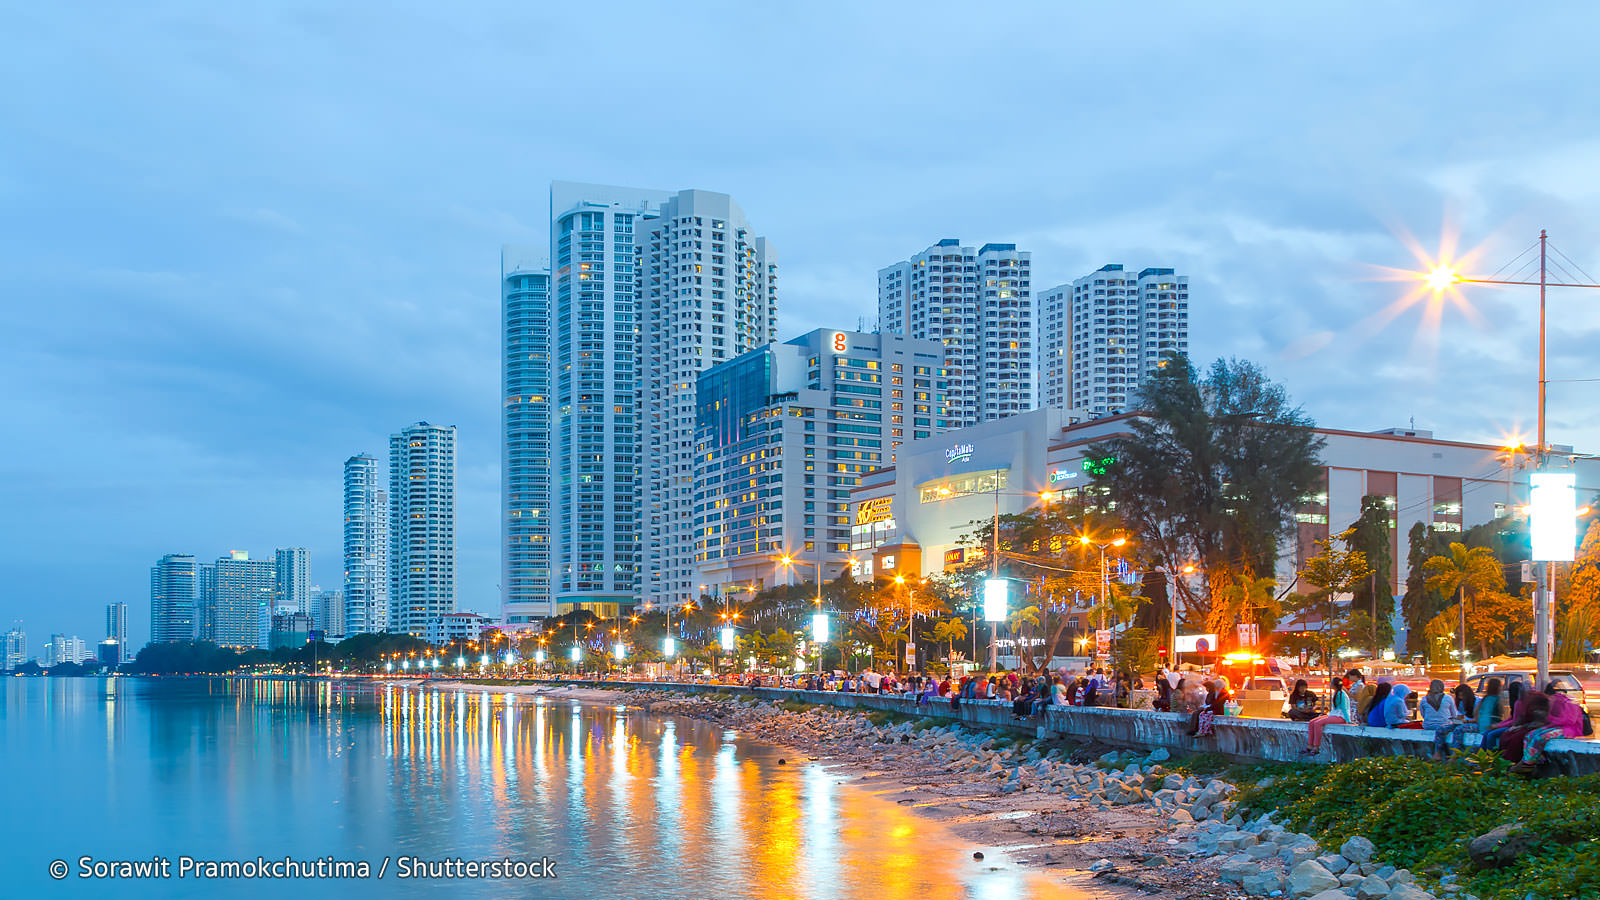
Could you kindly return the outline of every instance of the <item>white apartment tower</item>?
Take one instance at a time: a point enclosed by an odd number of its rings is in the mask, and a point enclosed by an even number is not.
[[[909,259],[879,270],[879,330],[945,344],[951,416],[959,427],[1011,416],[1035,408],[1034,335],[1031,283],[1031,253],[1017,250],[1012,243],[990,243],[974,249],[953,238],[941,240]]]
[[[390,582],[390,528],[388,496],[379,462],[371,455],[359,454],[346,460],[344,467],[344,511],[343,534],[344,568],[344,634],[376,633],[387,631]]]
[[[1082,410],[1096,418],[1125,412],[1140,383],[1159,368],[1167,356],[1188,353],[1188,277],[1176,275],[1171,268],[1145,268],[1136,275],[1117,264],[1109,264],[1088,275],[1041,293],[1042,358],[1040,384],[1042,404],[1064,410]]]
[[[772,341],[776,330],[777,288],[777,252],[764,237],[755,235],[741,208],[726,194],[687,189],[664,201],[659,216],[639,222],[639,293],[643,331],[639,366],[644,467],[644,505],[641,513],[644,547],[642,592],[650,605],[680,605],[700,596],[694,561],[696,385],[701,372]]]
[[[551,530],[551,374],[552,356],[549,258],[544,251],[509,246],[502,249],[501,282],[503,355],[502,387],[502,623],[511,629],[524,628],[536,620],[555,613],[552,591]]]
[[[389,631],[423,637],[431,619],[455,611],[455,427],[419,422],[390,437],[389,544]]]
[[[640,508],[641,482],[639,244],[639,221],[657,214],[670,192],[554,181],[551,186],[551,394],[551,464],[550,481],[552,595],[557,614],[584,607],[604,617],[636,602],[640,588]]]
[[[272,613],[309,613],[309,554],[307,548],[280,548],[275,551],[277,582]]]

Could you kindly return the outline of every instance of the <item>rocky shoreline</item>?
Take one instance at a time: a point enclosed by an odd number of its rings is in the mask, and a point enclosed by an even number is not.
[[[1165,749],[1142,755],[1116,750],[1085,760],[1083,750],[1051,742],[1033,742],[925,720],[878,725],[861,712],[823,707],[802,708],[772,700],[675,695],[655,690],[622,691],[623,702],[660,714],[690,717],[725,724],[748,736],[838,764],[856,776],[856,783],[943,824],[973,843],[1001,847],[1022,863],[1058,871],[1073,881],[1122,885],[1176,900],[1235,900],[1249,896],[1300,900],[1477,900],[1445,878],[1436,895],[1420,886],[1410,872],[1373,861],[1373,844],[1360,836],[1327,853],[1310,836],[1286,830],[1268,815],[1246,822],[1236,810],[1234,784],[1169,770]]]

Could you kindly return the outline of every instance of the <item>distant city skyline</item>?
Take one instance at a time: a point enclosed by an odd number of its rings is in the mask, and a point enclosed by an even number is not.
[[[0,543],[0,621],[26,621],[35,651],[50,633],[98,636],[106,603],[128,602],[130,645],[149,640],[149,567],[166,553],[307,547],[311,582],[342,589],[341,461],[363,449],[380,454],[397,424],[427,419],[459,426],[456,608],[494,613],[501,599],[499,246],[549,246],[549,182],[556,179],[726,191],[783,253],[778,340],[820,328],[871,329],[879,269],[946,235],[1029,250],[1034,296],[1112,261],[1174,268],[1207,307],[1188,337],[1197,363],[1228,355],[1259,361],[1320,424],[1369,431],[1410,422],[1452,439],[1492,442],[1533,431],[1536,298],[1529,290],[1466,289],[1476,317],[1454,305],[1387,311],[1411,286],[1384,280],[1376,266],[1419,268],[1447,231],[1488,275],[1549,228],[1555,244],[1589,272],[1600,272],[1600,227],[1587,212],[1600,200],[1600,129],[1589,107],[1588,40],[1600,10],[1540,6],[1496,25],[1423,7],[1386,9],[1381,28],[1359,10],[1164,6],[1161,28],[1184,37],[1153,58],[1129,54],[1125,40],[1063,45],[1064,35],[1131,33],[1143,24],[1120,7],[1031,6],[1019,17],[974,18],[952,44],[946,23],[891,3],[814,16],[774,7],[740,11],[639,7],[601,22],[581,9],[489,5],[474,12],[337,7],[312,18],[279,9],[149,17],[136,10],[34,5],[0,36],[0,72],[42,90],[13,101],[0,121],[6,211],[0,215],[0,277],[20,303],[0,304],[8,448],[0,499],[19,514]],[[1550,440],[1600,451],[1585,378],[1600,312],[1583,299],[1552,291]],[[593,104],[700,72],[655,53],[612,54],[594,71],[595,44],[655,46],[692,33],[696,46],[719,48],[719,113],[685,121],[705,95],[600,115]],[[939,108],[1010,117],[933,134],[909,111],[930,93]],[[514,88],[506,72],[591,71],[582,92]],[[238,51],[242,34],[275,48],[269,59]],[[1002,90],[992,76],[999,55],[1010,67]]]

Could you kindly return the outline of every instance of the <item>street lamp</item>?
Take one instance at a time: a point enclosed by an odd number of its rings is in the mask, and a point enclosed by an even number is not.
[[[1080,545],[1096,547],[1099,551],[1099,560],[1101,580],[1101,601],[1099,630],[1103,632],[1106,628],[1107,607],[1109,603],[1109,586],[1105,552],[1108,547],[1123,547],[1127,542],[1126,538],[1120,536],[1108,542],[1102,543],[1096,542],[1087,535],[1081,535],[1079,539]]]
[[[1549,448],[1546,439],[1547,376],[1546,345],[1546,288],[1553,287],[1600,289],[1600,284],[1575,282],[1550,282],[1548,274],[1548,231],[1541,229],[1538,240],[1539,254],[1539,277],[1537,281],[1524,281],[1466,277],[1447,264],[1437,265],[1420,277],[1436,293],[1442,293],[1460,283],[1539,287],[1539,304],[1536,468],[1540,471],[1530,475],[1530,501],[1536,478],[1553,487],[1550,476],[1571,478],[1545,470]],[[1573,559],[1571,542],[1563,548],[1550,547],[1545,553],[1532,552],[1537,569],[1536,579],[1539,598],[1535,610],[1535,646],[1537,669],[1536,687],[1541,688],[1548,682],[1553,633],[1552,612],[1554,592],[1549,562]],[[1575,506],[1569,493],[1564,500],[1554,503],[1541,511],[1538,503],[1530,503],[1542,521],[1558,522],[1570,518]]]

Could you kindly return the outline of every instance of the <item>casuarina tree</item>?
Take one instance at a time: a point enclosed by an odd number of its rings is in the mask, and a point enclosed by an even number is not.
[[[1134,406],[1140,414],[1128,422],[1129,435],[1104,442],[1089,449],[1094,458],[1110,461],[1093,472],[1096,485],[1104,488],[1119,517],[1135,530],[1147,560],[1170,574],[1194,565],[1195,577],[1173,579],[1181,620],[1194,626],[1217,623],[1213,611],[1215,588],[1272,576],[1280,543],[1292,530],[1296,508],[1320,488],[1323,471],[1318,457],[1324,442],[1313,432],[1314,422],[1255,364],[1237,360],[1216,360],[1202,378],[1183,355],[1171,357],[1139,390]]]

